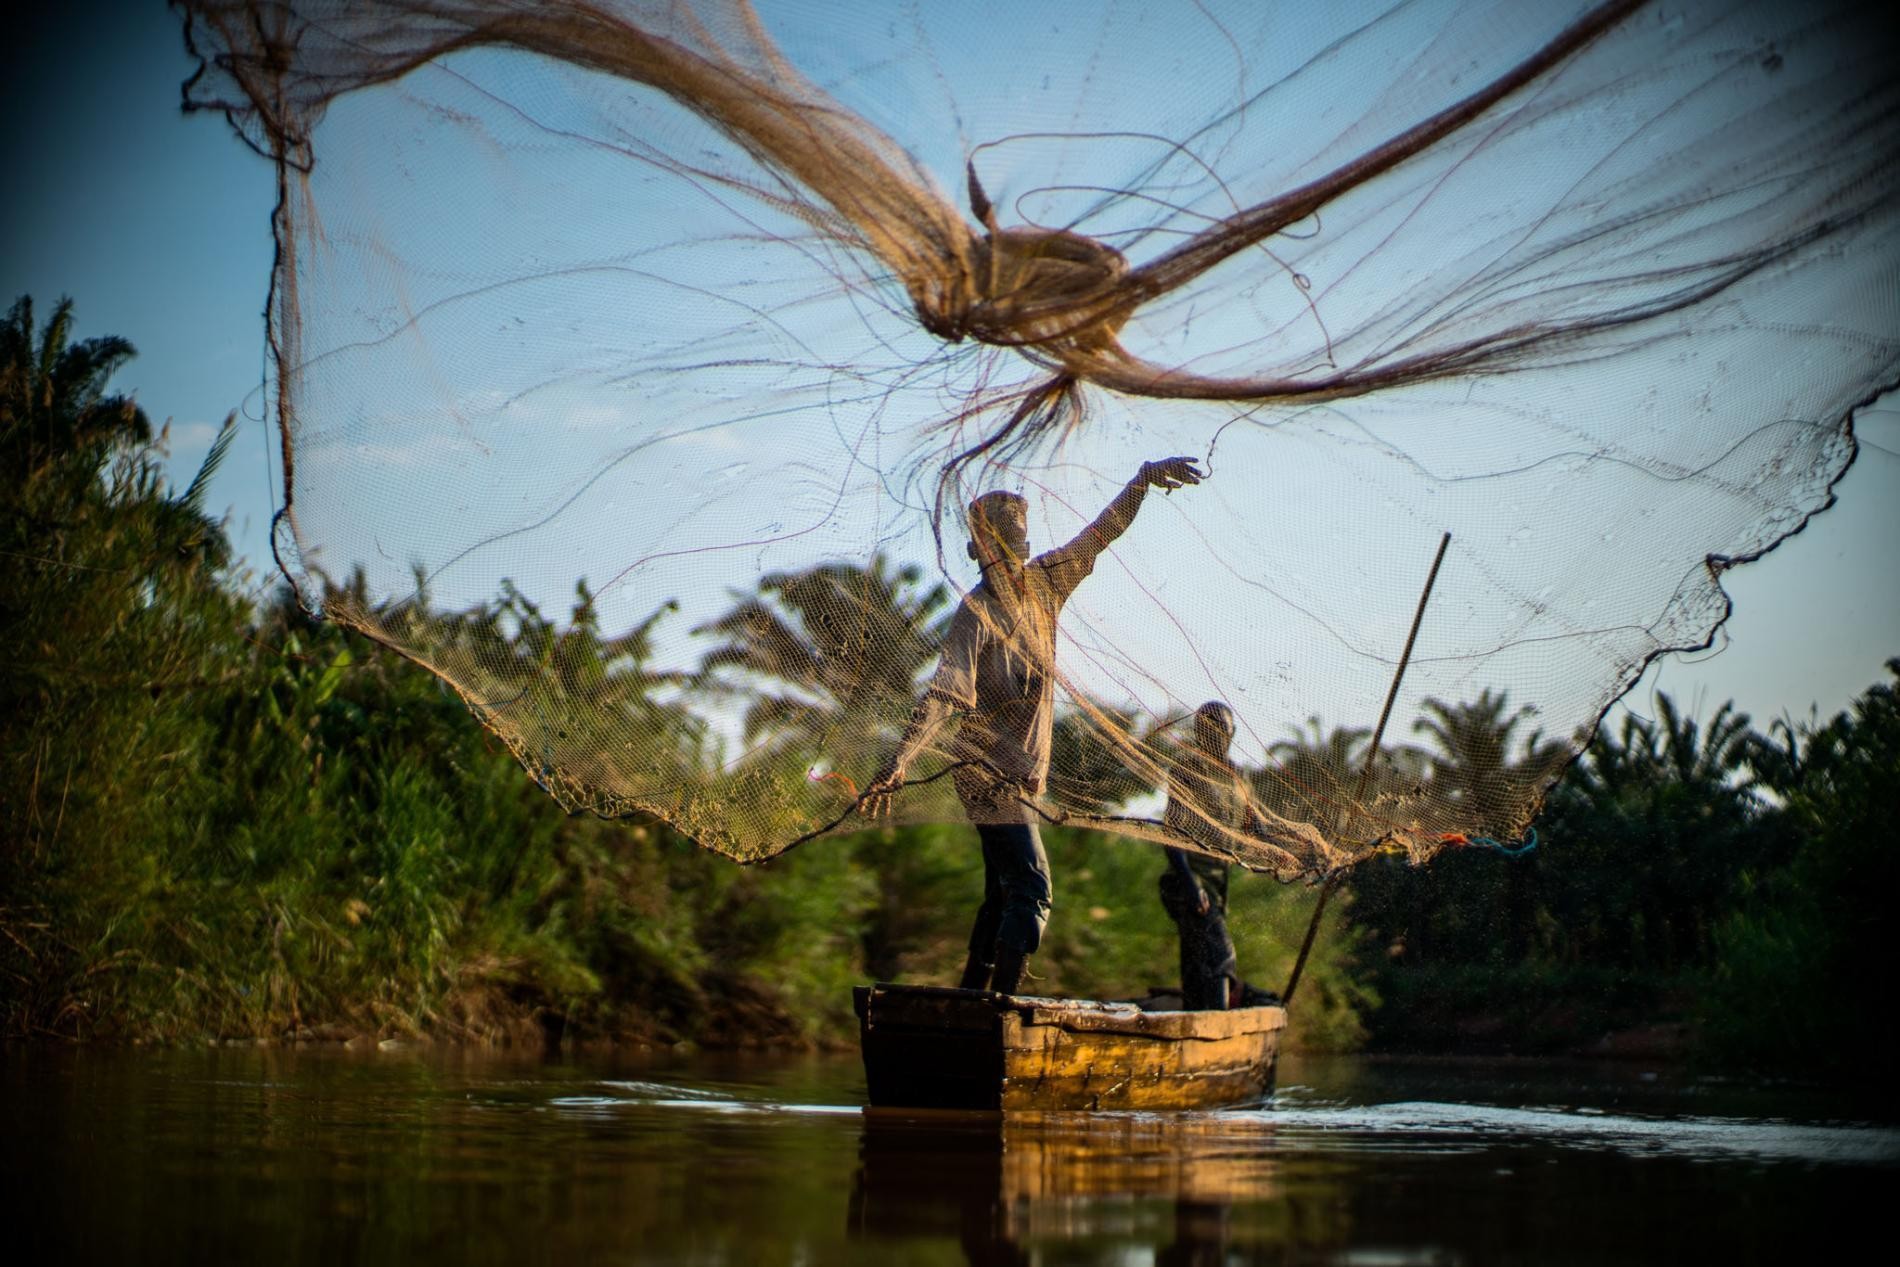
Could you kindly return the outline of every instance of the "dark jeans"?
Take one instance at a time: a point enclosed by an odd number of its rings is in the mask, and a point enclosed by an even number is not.
[[[1225,1010],[1229,979],[1238,980],[1236,951],[1225,924],[1223,904],[1215,900],[1204,914],[1196,911],[1193,893],[1181,877],[1172,870],[1163,874],[1160,880],[1161,901],[1179,931],[1183,1006],[1188,1010]]]
[[[1034,824],[977,825],[985,867],[984,898],[978,912],[969,943],[971,957],[983,963],[995,963],[998,949],[1016,951],[1026,955],[1037,950],[1050,911],[1052,891],[1046,856]]]

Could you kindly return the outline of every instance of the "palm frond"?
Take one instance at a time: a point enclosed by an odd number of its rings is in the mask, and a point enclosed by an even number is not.
[[[176,500],[181,507],[195,514],[204,515],[203,504],[210,481],[224,461],[237,435],[236,415],[235,411],[228,414],[191,482],[181,497]]]

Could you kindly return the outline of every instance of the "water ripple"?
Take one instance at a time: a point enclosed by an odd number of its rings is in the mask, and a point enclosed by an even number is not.
[[[1682,1116],[1650,1117],[1567,1107],[1516,1108],[1457,1103],[1402,1102],[1367,1106],[1275,1106],[1231,1115],[1271,1124],[1319,1146],[1327,1136],[1360,1138],[1365,1146],[1463,1142],[1477,1147],[1516,1142],[1554,1143],[1633,1154],[1654,1153],[1713,1159],[1900,1165],[1900,1129],[1852,1123],[1806,1124],[1781,1120]]]

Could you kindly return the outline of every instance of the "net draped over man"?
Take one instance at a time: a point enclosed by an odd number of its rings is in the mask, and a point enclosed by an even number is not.
[[[1237,725],[1231,708],[1219,701],[1208,701],[1194,715],[1193,746],[1178,759],[1170,777],[1164,823],[1173,832],[1199,849],[1167,848],[1168,866],[1159,880],[1161,901],[1179,932],[1183,1006],[1188,1010],[1212,1010],[1274,1002],[1278,999],[1245,983],[1239,975],[1235,948],[1225,919],[1233,840],[1243,837],[1271,842],[1292,850],[1312,847],[1310,826],[1272,823],[1250,804],[1240,773],[1228,756]]]
[[[953,715],[960,723],[951,755],[956,793],[981,840],[985,872],[984,896],[973,928],[961,988],[1014,993],[1046,927],[1052,895],[1048,866],[1030,799],[1042,791],[1049,768],[1052,741],[1056,629],[1063,605],[1093,569],[1098,556],[1132,524],[1150,486],[1167,490],[1199,483],[1204,474],[1189,457],[1147,462],[1101,514],[1069,543],[1030,558],[1026,501],[1017,494],[991,491],[969,504],[969,555],[981,564],[982,580],[964,598],[947,632],[938,668],[888,763],[866,788],[860,807],[870,817],[886,812],[912,761]]]

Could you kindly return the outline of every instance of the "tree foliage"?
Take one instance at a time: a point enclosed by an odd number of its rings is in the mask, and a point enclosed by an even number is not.
[[[710,687],[741,692],[753,701],[743,722],[746,741],[821,748],[834,742],[841,727],[854,731],[900,722],[910,705],[919,676],[934,658],[947,625],[948,590],[941,584],[923,588],[921,568],[895,565],[879,557],[866,568],[844,563],[818,566],[795,574],[771,574],[760,579],[756,594],[741,596],[730,611],[695,631],[717,641],[701,660],[700,681]]]
[[[847,985],[865,978],[947,980],[954,972],[981,888],[980,856],[961,826],[870,830],[751,869],[732,867],[655,821],[568,817],[534,787],[536,726],[556,733],[573,710],[627,714],[644,747],[597,755],[662,779],[719,756],[692,696],[743,697],[749,762],[801,781],[842,726],[869,724],[876,742],[900,724],[947,624],[948,592],[890,561],[770,576],[699,632],[711,645],[690,675],[654,667],[655,633],[670,604],[620,634],[603,631],[587,584],[558,618],[512,587],[469,611],[430,614],[434,655],[510,665],[510,687],[464,702],[405,659],[305,614],[286,591],[259,608],[240,595],[223,526],[206,512],[206,489],[234,434],[228,423],[184,491],[165,486],[163,432],[109,382],[134,352],[123,338],[75,339],[69,300],[40,323],[22,298],[0,326],[0,947],[0,1027],[7,1033],[174,1038],[342,1030],[480,1037],[550,1033],[732,1042],[835,1037],[849,1030]],[[1753,1063],[1845,1069],[1865,1051],[1891,1052],[1892,1022],[1857,993],[1867,967],[1881,961],[1897,855],[1891,817],[1900,783],[1900,691],[1887,682],[1831,721],[1755,732],[1728,706],[1700,722],[1667,700],[1600,733],[1550,796],[1533,854],[1456,850],[1420,870],[1389,858],[1361,867],[1324,925],[1297,1021],[1308,1043],[1353,1044],[1369,1026],[1411,1041],[1436,1042],[1460,1003],[1521,1000],[1514,1040],[1578,1031],[1549,1020],[1566,1006],[1604,1023],[1688,987],[1712,1051]],[[1060,827],[1045,832],[1056,875],[1057,915],[1035,970],[1047,990],[1111,995],[1171,980],[1175,950],[1153,886],[1162,862],[1150,846]],[[1432,701],[1416,729],[1429,746],[1388,746],[1375,762],[1366,802],[1397,816],[1429,786],[1508,837],[1519,825],[1486,819],[1485,789],[1552,779],[1559,753],[1500,692],[1462,704]],[[1251,781],[1265,808],[1353,834],[1333,810],[1357,796],[1369,734],[1313,719],[1280,742]],[[1108,811],[1152,792],[1090,718],[1132,735],[1141,719],[1087,700],[1056,722],[1071,797]],[[1308,892],[1243,879],[1232,900],[1243,973],[1270,987],[1282,982],[1311,907]],[[465,702],[533,718],[520,751],[503,751],[468,719]],[[1172,740],[1152,726],[1142,744],[1159,770]],[[415,613],[385,608],[378,619],[397,630]]]
[[[1873,685],[1848,710],[1821,724],[1778,722],[1767,736],[1747,736],[1747,757],[1762,787],[1782,803],[1775,819],[1785,838],[1786,865],[1750,873],[1738,904],[1714,923],[1711,985],[1699,1009],[1713,1045],[1724,1057],[1811,1074],[1825,1072],[1880,1080],[1890,1087],[1900,1033],[1880,985],[1890,944],[1892,894],[1900,880],[1900,835],[1894,820],[1900,783],[1900,657],[1886,663],[1896,680]]]

